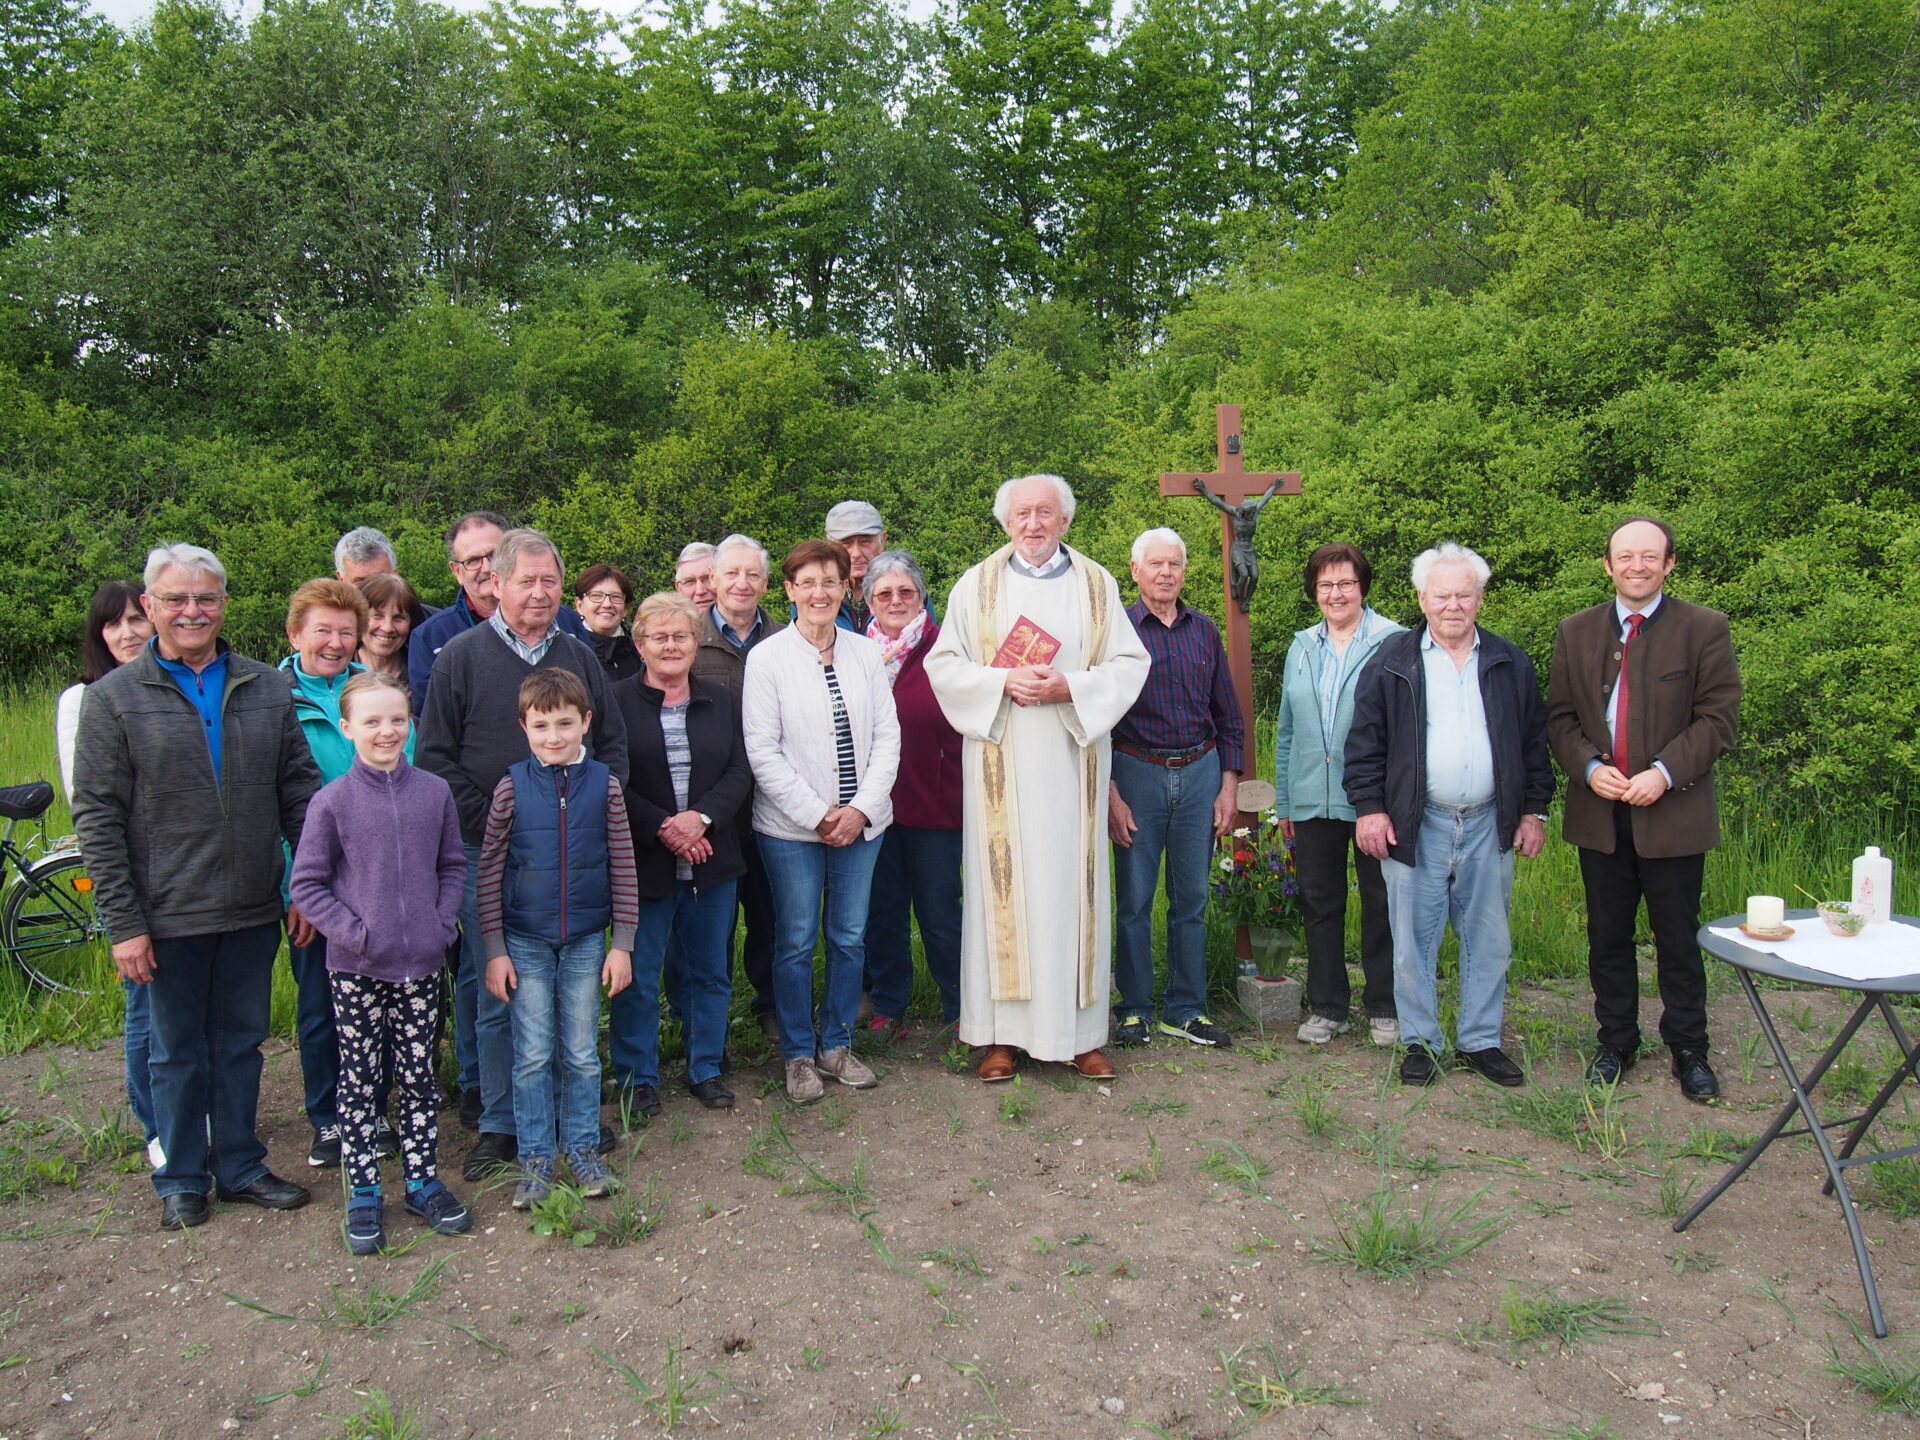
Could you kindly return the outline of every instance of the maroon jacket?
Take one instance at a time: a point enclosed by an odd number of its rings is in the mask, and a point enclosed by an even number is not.
[[[924,669],[924,659],[938,637],[939,626],[930,622],[916,648],[902,663],[892,691],[901,733],[901,761],[892,793],[895,824],[927,829],[956,830],[962,829],[962,740],[945,718]]]

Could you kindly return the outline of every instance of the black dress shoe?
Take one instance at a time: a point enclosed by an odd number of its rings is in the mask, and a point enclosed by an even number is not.
[[[1672,1072],[1678,1080],[1681,1091],[1686,1098],[1703,1103],[1719,1097],[1721,1089],[1703,1051],[1675,1050],[1672,1056]]]
[[[514,1135],[482,1132],[468,1156],[462,1170],[463,1177],[470,1181],[480,1181],[516,1171],[517,1141]]]
[[[266,1172],[246,1187],[232,1190],[220,1189],[216,1191],[217,1198],[223,1202],[248,1204],[272,1210],[293,1210],[306,1205],[312,1197],[306,1188]]]
[[[1440,1076],[1440,1070],[1432,1054],[1424,1045],[1416,1043],[1408,1046],[1400,1065],[1400,1078],[1403,1084],[1419,1086],[1430,1086],[1436,1083]]]
[[[1588,1085],[1595,1086],[1619,1083],[1637,1062],[1637,1054],[1633,1051],[1617,1049],[1611,1046],[1601,1045],[1586,1072],[1585,1080]]]
[[[662,1113],[662,1102],[655,1086],[644,1083],[637,1083],[627,1087],[625,1091],[627,1108],[632,1112],[651,1118]]]
[[[210,1217],[210,1209],[206,1196],[188,1192],[166,1195],[162,1201],[161,1228],[165,1230],[178,1230],[203,1225]]]
[[[729,1087],[716,1076],[700,1082],[689,1084],[689,1093],[704,1106],[711,1109],[730,1109],[734,1107],[736,1097]]]
[[[1522,1086],[1526,1083],[1525,1072],[1497,1046],[1471,1052],[1461,1051],[1458,1058],[1465,1066],[1496,1084],[1510,1088]]]
[[[599,1127],[598,1136],[596,1145],[597,1153],[604,1155],[612,1153],[617,1144],[617,1138],[612,1128],[603,1121]]]

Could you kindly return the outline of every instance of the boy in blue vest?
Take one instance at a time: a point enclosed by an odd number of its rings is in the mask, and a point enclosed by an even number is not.
[[[493,793],[480,853],[476,897],[487,956],[487,990],[509,1007],[513,1036],[513,1098],[522,1175],[511,1205],[527,1210],[549,1195],[560,1154],[587,1196],[608,1196],[617,1186],[598,1150],[600,1075],[597,1047],[600,985],[616,994],[631,982],[631,951],[639,915],[632,840],[621,787],[603,763],[585,757],[584,741],[592,718],[586,685],[569,669],[537,666],[521,685],[517,709],[532,755],[509,769]],[[555,1053],[559,1056],[557,1115],[555,1087]],[[613,947],[604,948],[610,922]]]

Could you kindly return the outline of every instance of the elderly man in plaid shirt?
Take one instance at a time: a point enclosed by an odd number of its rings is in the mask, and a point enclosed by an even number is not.
[[[1205,1046],[1230,1046],[1230,1035],[1206,1015],[1205,910],[1214,842],[1234,825],[1245,740],[1241,714],[1220,633],[1211,619],[1180,601],[1186,570],[1186,546],[1177,532],[1161,528],[1144,532],[1133,543],[1131,574],[1141,597],[1127,612],[1152,661],[1148,679],[1137,701],[1113,731],[1109,827],[1114,846],[1117,925],[1115,1045],[1138,1046],[1149,1043],[1153,996],[1152,912],[1164,854],[1167,891],[1167,980],[1160,1008],[1160,1032]]]

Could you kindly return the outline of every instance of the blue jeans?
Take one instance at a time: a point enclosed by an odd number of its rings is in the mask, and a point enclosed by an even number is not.
[[[326,961],[326,940],[320,936],[311,946],[288,945],[289,966],[296,989],[296,1029],[304,1091],[304,1109],[309,1124],[316,1131],[338,1125],[337,1098],[339,1062],[332,996]]]
[[[142,1129],[144,1140],[152,1141],[157,1134],[150,1073],[151,1021],[150,987],[123,980],[125,1000],[124,1027],[124,1049],[125,1083],[130,1109]]]
[[[759,835],[758,842],[774,898],[775,922],[773,985],[784,1059],[802,1058],[849,1045],[859,1002],[871,881],[881,847],[880,839],[857,839],[845,848]],[[826,968],[817,1053],[814,1038],[813,1001],[813,954],[823,929],[826,943]]]
[[[511,1012],[512,1098],[518,1125],[517,1133],[520,1158],[554,1156],[556,1152],[595,1148],[598,1142],[600,1073],[597,1049],[601,972],[606,953],[604,933],[597,932],[560,944],[508,930],[505,943],[517,977],[508,1005],[498,1007]],[[555,1064],[560,1073],[556,1110]]]
[[[260,1047],[269,1027],[273,964],[280,942],[281,924],[271,921],[236,931],[154,940],[155,974],[148,986],[151,1016],[150,1075],[155,1116],[166,1163],[152,1174],[159,1196],[244,1189],[266,1173],[266,1148],[255,1131],[262,1062]]]
[[[1153,907],[1164,856],[1167,891],[1167,982],[1160,1009],[1164,1020],[1181,1025],[1206,1011],[1207,987],[1205,911],[1214,849],[1213,806],[1220,789],[1221,767],[1218,749],[1176,770],[1115,751],[1112,758],[1112,782],[1132,812],[1137,829],[1130,847],[1113,846],[1116,907],[1114,980],[1119,992],[1118,1015],[1149,1017],[1153,1008],[1154,958],[1152,940]]]
[[[484,982],[487,959],[481,937],[476,894],[480,846],[466,845],[468,871],[460,910],[461,954],[455,994],[456,1026],[473,1038],[477,1082],[482,1096],[481,1133],[516,1135],[514,1078],[516,1065],[513,1019],[508,1008],[486,991]]]
[[[1437,957],[1445,928],[1450,920],[1459,941],[1460,988],[1457,1045],[1464,1052],[1499,1046],[1507,972],[1511,956],[1509,914],[1515,852],[1501,847],[1494,802],[1463,808],[1430,804],[1424,809],[1413,866],[1389,858],[1382,861],[1393,939],[1394,989],[1402,1044],[1420,1043],[1437,1055],[1447,1048],[1439,1023],[1436,983]]]
[[[896,825],[884,832],[872,882],[866,936],[866,983],[876,1015],[902,1018],[911,998],[913,974],[910,916],[918,922],[926,966],[941,996],[943,1023],[958,1020],[962,905],[962,831]]]
[[[736,881],[732,879],[697,890],[691,881],[678,881],[672,898],[641,901],[633,955],[633,983],[611,1000],[609,1044],[615,1081],[622,1086],[659,1084],[658,1034],[663,963],[670,939],[678,939],[679,962],[671,982],[680,988],[671,998],[684,1026],[688,1083],[695,1084],[718,1076],[726,1036],[731,995],[731,959],[727,944],[734,917]]]

